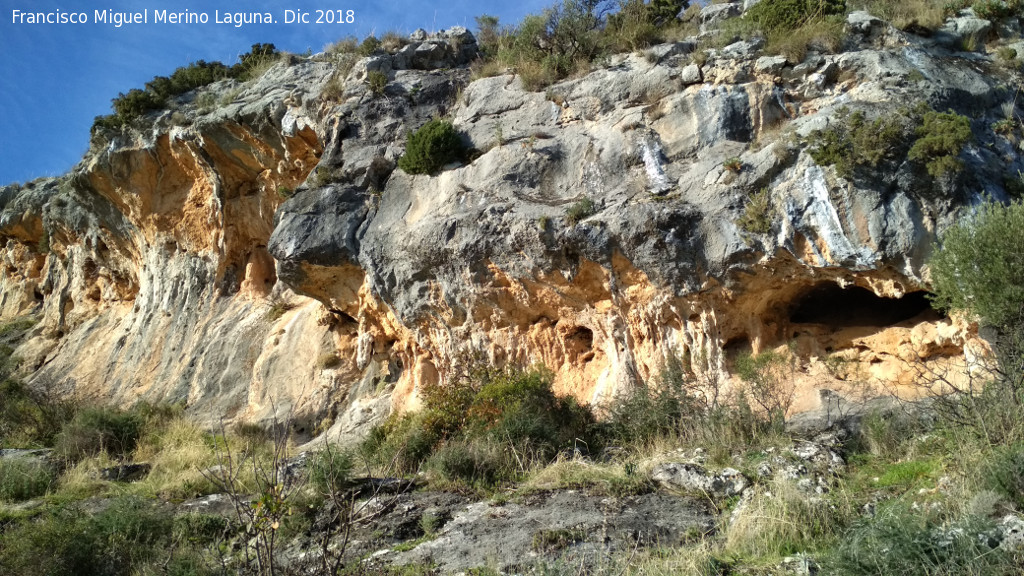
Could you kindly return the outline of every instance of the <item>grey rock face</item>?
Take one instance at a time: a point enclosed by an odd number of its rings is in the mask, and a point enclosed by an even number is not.
[[[743,9],[740,3],[709,4],[702,9],[700,15],[700,32],[705,33],[719,28],[722,22],[726,20],[740,15]]]
[[[957,16],[948,19],[946,23],[938,30],[937,36],[940,41],[949,46],[957,48],[971,46],[975,49],[983,48],[988,36],[993,30],[992,22],[978,17],[974,13],[972,9],[962,10]]]
[[[783,56],[776,56],[772,57],[766,56],[757,59],[754,66],[755,72],[765,74],[777,74],[787,65],[787,59]]]
[[[229,80],[209,88],[223,106],[202,113],[183,95],[177,110],[153,113],[147,131],[98,134],[90,156],[68,177],[0,190],[0,246],[6,270],[18,271],[0,278],[0,310],[6,316],[38,308],[45,321],[20,353],[38,367],[32,381],[70,390],[114,389],[117,400],[183,400],[210,415],[257,419],[299,405],[308,421],[337,415],[336,435],[351,438],[392,409],[413,406],[418,386],[450,375],[453,363],[465,353],[522,366],[544,363],[556,371],[559,388],[595,403],[654,375],[669,349],[697,360],[696,370],[726,378],[729,352],[767,350],[797,338],[806,366],[840,349],[859,355],[866,337],[800,325],[790,317],[805,292],[821,284],[867,288],[876,296],[897,297],[922,288],[933,239],[985,195],[1005,199],[1004,176],[1024,169],[1019,150],[989,128],[1016,105],[1001,87],[1017,73],[994,69],[986,55],[956,55],[858,14],[847,19],[851,30],[872,40],[841,54],[812,55],[792,68],[757,42],[743,41],[712,52],[704,65],[686,62],[691,42],[654,47],[650,55],[616,55],[587,74],[529,93],[514,73],[470,82],[469,62],[477,46],[466,29],[416,33],[402,50],[361,59],[343,79],[327,55],[272,68],[265,77],[244,86]],[[970,116],[975,137],[960,156],[966,167],[954,182],[933,182],[919,164],[894,155],[847,178],[813,160],[805,139],[841,120],[840,109],[863,111],[869,122],[921,101]],[[434,175],[409,175],[396,168],[409,132],[436,116],[449,117],[472,154]],[[764,227],[753,233],[741,223],[762,189]],[[373,95],[363,81],[371,70],[389,76],[384,95]],[[937,357],[967,346],[962,336],[944,336]],[[984,34],[984,26],[972,21],[948,25],[957,34]],[[738,3],[704,8],[708,15],[736,15]],[[325,353],[341,358],[340,369],[317,365]],[[896,359],[899,350],[871,350],[876,358]],[[912,325],[869,327],[909,334]],[[38,250],[44,229],[49,233],[51,252]],[[904,349],[921,349],[910,334]]]
[[[873,16],[867,12],[863,11],[854,11],[847,15],[847,27],[852,32],[864,36],[871,36],[880,27],[884,26],[884,22],[880,19]]]
[[[712,529],[713,521],[700,505],[686,499],[664,494],[652,494],[623,498],[597,498],[573,491],[534,495],[525,503],[509,503],[499,506],[486,502],[474,503],[454,511],[435,538],[405,552],[382,550],[374,557],[380,562],[397,565],[420,563],[430,558],[442,571],[452,573],[487,564],[502,572],[525,571],[544,560],[543,550],[537,551],[537,543],[544,541],[544,534],[568,534],[573,538],[561,552],[562,559],[573,566],[590,565],[609,552],[654,546],[696,529],[705,532]]]

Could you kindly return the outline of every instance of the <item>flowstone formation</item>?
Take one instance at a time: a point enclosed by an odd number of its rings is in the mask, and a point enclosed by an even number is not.
[[[183,95],[124,130],[97,129],[87,156],[67,176],[0,189],[3,278],[0,282],[0,313],[6,318],[38,310],[43,318],[19,352],[32,384],[116,403],[181,400],[198,419],[260,421],[288,416],[300,433],[352,438],[393,410],[415,409],[421,386],[446,379],[469,359],[551,368],[558,390],[595,404],[651,379],[674,354],[698,377],[731,386],[737,357],[774,351],[788,358],[786,381],[795,386],[794,411],[816,407],[824,389],[893,385],[913,395],[923,369],[962,379],[987,347],[970,321],[945,317],[928,306],[926,261],[936,236],[988,197],[1005,201],[1022,169],[1017,127],[994,124],[1017,117],[1018,68],[999,63],[998,49],[1023,45],[1018,30],[982,20],[965,10],[929,39],[904,32],[862,11],[847,16],[843,48],[835,54],[811,52],[797,64],[763,51],[762,42],[742,40],[709,50],[697,38],[612,57],[586,74],[531,93],[514,72],[472,81],[469,65],[477,55],[476,39],[465,29],[415,34],[405,44],[348,62],[330,53],[284,60],[254,82],[225,80]],[[408,134],[434,117],[449,117],[473,155],[432,175],[410,175],[397,168]],[[935,124],[967,130],[962,146],[944,157],[918,128]],[[706,8],[705,32],[742,13],[740,3]]]

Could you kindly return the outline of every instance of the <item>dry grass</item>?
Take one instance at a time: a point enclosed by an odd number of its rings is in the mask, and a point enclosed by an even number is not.
[[[918,26],[933,30],[939,28],[945,22],[947,0],[902,0],[895,2],[888,0],[867,0],[850,3],[851,8],[865,10],[872,14],[889,22],[894,26],[902,30]]]
[[[474,80],[502,75],[508,73],[507,66],[493,59],[479,59],[472,63],[470,67],[471,71],[471,79]]]
[[[723,574],[721,562],[717,560],[714,547],[706,539],[701,539],[698,543],[679,547],[645,551],[636,557],[630,559],[626,568],[618,574],[653,576],[673,576],[680,575],[709,576]]]
[[[79,500],[104,495],[109,493],[113,485],[112,483],[98,479],[101,469],[117,465],[119,463],[104,452],[98,456],[89,458],[79,462],[62,474],[59,480],[56,492],[61,499],[65,498]]]
[[[521,486],[525,491],[567,489],[588,489],[601,494],[617,495],[642,493],[649,490],[649,477],[650,467],[620,462],[616,463],[599,463],[590,461],[560,458],[553,463],[536,470]]]
[[[151,465],[151,472],[141,480],[128,484],[99,480],[100,470],[123,463],[105,453],[83,460],[68,470],[60,477],[56,492],[56,498],[77,500],[126,492],[147,498],[179,500],[201,496],[217,492],[217,487],[204,472],[224,463],[229,452],[239,472],[239,485],[246,490],[256,490],[256,469],[268,469],[273,459],[272,441],[264,436],[257,438],[252,435],[231,431],[226,437],[209,433],[182,415],[156,425],[141,439],[138,447],[125,462],[146,463]],[[288,453],[294,452],[294,446],[289,445]]]
[[[152,467],[150,474],[134,486],[135,490],[146,495],[175,498],[196,496],[207,493],[213,488],[200,472],[217,464],[217,456],[209,434],[194,423],[183,419],[175,419],[167,424],[165,428],[158,433],[146,437],[135,453],[134,460],[138,462],[149,462]]]
[[[762,557],[778,557],[799,552],[810,551],[831,542],[854,516],[855,512],[849,502],[838,498],[810,495],[797,489],[795,482],[779,479],[766,486],[755,487],[750,498],[740,504],[733,514],[725,531],[724,551],[728,554]]]
[[[357,54],[359,47],[359,42],[357,38],[353,37],[345,37],[334,43],[328,45],[325,49],[325,53],[329,56],[333,57],[344,54]]]
[[[815,19],[791,31],[779,32],[769,35],[765,48],[765,52],[784,55],[791,64],[798,64],[803,61],[809,49],[833,53],[840,49],[844,36],[844,19],[837,17]]]
[[[556,71],[540,62],[534,61],[522,61],[516,64],[515,72],[521,79],[524,89],[528,91],[537,91],[557,81],[558,76]]]
[[[381,38],[381,47],[386,51],[393,54],[398,51],[409,43],[408,39],[403,35],[395,31],[386,31]]]

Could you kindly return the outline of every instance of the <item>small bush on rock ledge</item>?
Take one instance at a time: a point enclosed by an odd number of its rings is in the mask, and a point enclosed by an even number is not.
[[[592,423],[592,414],[570,397],[556,397],[552,391],[553,375],[544,369],[522,372],[517,370],[477,369],[451,383],[425,386],[422,392],[424,408],[421,412],[392,417],[372,430],[361,446],[361,453],[371,462],[384,467],[392,466],[399,472],[415,472],[422,464],[440,479],[494,485],[515,478],[533,463],[550,461],[559,451],[572,448],[576,439],[585,436]]]
[[[419,129],[409,135],[405,154],[398,160],[398,166],[404,171],[410,174],[433,174],[449,163],[462,160],[465,155],[465,147],[451,122],[440,119],[433,119],[425,124]]]

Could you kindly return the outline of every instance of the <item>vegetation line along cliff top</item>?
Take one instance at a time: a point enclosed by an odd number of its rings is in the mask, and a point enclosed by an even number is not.
[[[67,175],[0,187],[0,574],[331,574],[350,573],[1017,574],[1022,568],[1024,433],[1022,162],[1023,3],[1013,1],[766,0],[692,5],[682,0],[566,0],[512,25],[481,14],[475,27],[340,39],[320,54],[288,54],[260,42],[233,63],[196,61],[113,98],[112,114],[96,117],[85,157]]]

